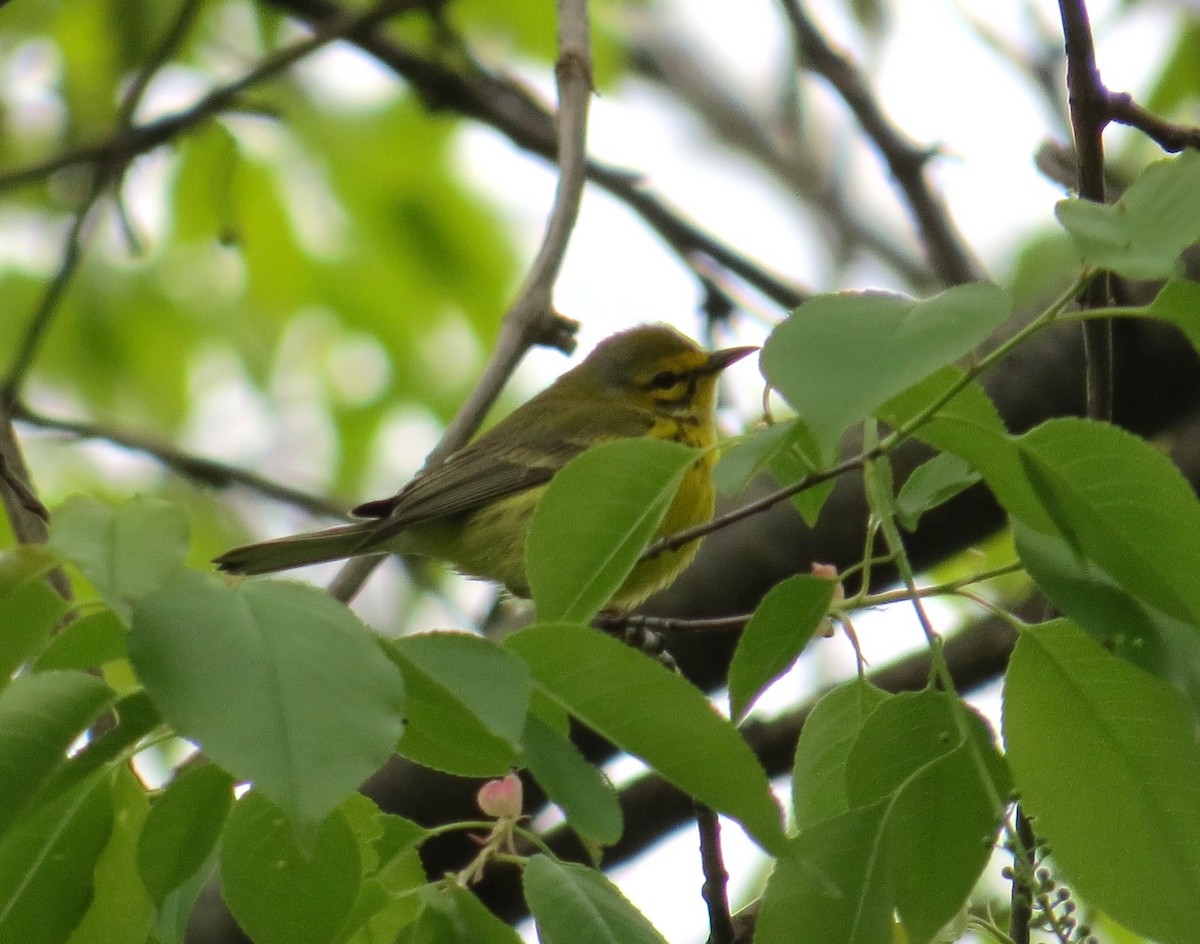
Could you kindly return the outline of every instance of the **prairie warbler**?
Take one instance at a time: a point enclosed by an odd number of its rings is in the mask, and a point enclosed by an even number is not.
[[[524,568],[524,539],[531,515],[551,477],[572,458],[592,445],[619,438],[649,436],[707,450],[717,439],[713,415],[718,372],[758,348],[737,347],[709,353],[667,325],[646,325],[616,334],[603,341],[586,359],[466,447],[418,475],[393,497],[363,504],[353,510],[361,522],[235,548],[214,560],[224,572],[258,574],[347,557],[385,552],[408,553],[444,559],[462,573],[499,582],[519,597],[529,594]],[[713,514],[714,498],[710,475],[715,458],[711,450],[702,454],[685,476],[659,530],[659,536],[707,521]],[[629,609],[671,582],[695,555],[698,541],[639,563],[611,602],[613,609]]]

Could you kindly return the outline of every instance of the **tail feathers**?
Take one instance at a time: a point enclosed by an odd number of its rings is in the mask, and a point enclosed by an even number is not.
[[[214,559],[216,566],[224,572],[245,575],[261,574],[350,557],[363,551],[363,545],[369,537],[371,528],[360,524],[335,527],[307,534],[285,537],[235,548]]]

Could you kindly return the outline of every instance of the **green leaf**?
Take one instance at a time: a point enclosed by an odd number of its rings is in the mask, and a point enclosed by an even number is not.
[[[984,282],[956,287],[924,301],[879,293],[848,293],[820,296],[802,304],[767,340],[761,357],[764,376],[790,403],[816,439],[824,461],[831,460],[844,432],[903,390],[973,350],[1008,316],[1012,305],[1005,291]]]
[[[455,883],[449,881],[444,888],[428,889],[421,897],[423,907],[419,917],[414,923],[404,928],[398,940],[398,944],[521,944],[517,933],[488,910],[471,891]]]
[[[526,761],[530,771],[551,799],[561,807],[573,829],[585,838],[602,845],[613,845],[620,839],[623,829],[623,815],[616,791],[603,773],[587,761],[567,736],[561,734],[532,713],[527,720],[524,739]]]
[[[1200,637],[1195,626],[1165,615],[1152,601],[1131,594],[1093,561],[1077,556],[1062,538],[1038,533],[1014,520],[1012,528],[1017,551],[1029,574],[1058,611],[1072,620],[1109,651],[1172,683],[1188,696],[1195,710],[1200,711]]]
[[[0,554],[0,687],[6,685],[15,671],[32,657],[44,644],[67,609],[67,602],[53,590],[43,577],[54,566],[54,558],[42,549],[34,550],[25,547]]]
[[[821,944],[889,944],[894,940],[892,916],[896,901],[886,851],[886,800],[870,806],[852,809],[811,826],[791,840],[785,853],[778,858],[764,893],[754,939],[755,944],[794,944],[798,928],[819,928]]]
[[[318,828],[311,850],[300,850],[286,816],[253,790],[235,803],[224,831],[220,860],[222,891],[231,911],[256,944],[328,944],[336,938],[355,901],[362,873],[357,841],[342,810],[334,810]]]
[[[993,795],[999,812],[1011,788],[1010,774],[995,747],[993,733],[984,719],[953,695],[929,689],[888,697],[867,717],[845,763],[848,799],[851,806],[864,806],[896,793],[915,774],[926,766],[944,757],[961,745],[973,751],[979,763],[978,771],[983,789]]]
[[[54,773],[67,764],[67,751],[97,715],[114,700],[115,694],[100,680],[87,674],[75,672],[48,672],[21,676],[0,693],[0,798],[0,836],[12,826],[24,809],[40,792]]]
[[[0,940],[33,944],[63,944],[88,909],[95,886],[94,870],[114,825],[113,804],[107,778],[96,777],[22,817],[0,842]]]
[[[90,905],[68,940],[68,944],[144,944],[150,928],[151,903],[139,879],[136,860],[138,837],[150,807],[142,786],[129,768],[116,768],[112,786],[113,826],[107,844],[96,861],[94,894]]]
[[[795,421],[777,423],[754,431],[724,446],[712,474],[714,486],[723,494],[734,497],[740,495],[755,476],[761,472],[774,452],[787,444],[794,434]]]
[[[60,669],[90,669],[127,657],[125,626],[113,611],[107,608],[82,617],[72,622],[60,633],[54,637],[37,658],[34,666],[37,671]]]
[[[963,457],[945,452],[936,455],[915,469],[905,481],[896,498],[896,514],[902,525],[910,531],[915,531],[920,518],[926,512],[944,503],[980,480],[981,476]]]
[[[138,689],[116,701],[111,710],[116,719],[114,726],[97,735],[93,733],[87,745],[71,756],[68,762],[59,766],[46,782],[42,795],[48,798],[69,790],[116,760],[122,762],[127,758],[129,749],[163,722],[145,691]]]
[[[929,690],[888,698],[867,718],[846,762],[847,795],[851,807],[865,807],[884,798],[889,804],[885,814],[885,838],[895,904],[910,940],[916,944],[927,942],[958,913],[990,857],[994,836],[1001,825],[1011,785],[1008,771],[993,742],[992,734],[985,721],[950,694]]]
[[[1005,740],[1021,800],[1036,819],[1038,833],[1051,844],[1056,862],[1081,896],[1137,933],[1171,944],[1195,941],[1195,903],[1200,887],[1200,757],[1194,719],[1175,690],[1107,652],[1068,621],[1058,620],[1022,632],[1006,672],[1003,719]],[[1152,877],[1155,893],[1147,895],[1145,882],[1131,881],[1130,876]]]
[[[1015,440],[1011,437],[991,400],[977,383],[968,384],[935,412],[929,420],[915,430],[914,436],[939,450],[960,456],[983,475],[989,488],[1008,512],[1042,530],[1049,530],[1052,525],[1029,481]],[[951,366],[940,371],[894,398],[880,409],[877,417],[893,427],[904,426],[922,414],[961,381],[964,372]]]
[[[402,732],[403,679],[366,628],[347,608],[311,586],[273,581],[245,581],[234,587],[187,570],[135,606],[129,648],[134,669],[163,715],[181,735],[199,743],[209,757],[239,779],[249,780],[301,827],[313,827],[389,757]]]
[[[1169,277],[1181,271],[1180,252],[1200,239],[1200,154],[1186,149],[1180,156],[1155,162],[1147,166],[1124,194],[1112,206],[1081,199],[1067,199],[1056,204],[1056,214],[1061,224],[1068,230],[1087,264],[1112,270],[1130,279],[1145,280]]]
[[[75,563],[104,599],[123,620],[128,622],[132,604],[138,599],[154,591],[180,570],[188,548],[188,528],[186,519],[178,508],[160,499],[144,496],[135,498],[115,509],[89,498],[78,496],[66,501],[55,513],[51,521],[50,546]]]
[[[395,941],[400,929],[414,920],[422,908],[419,896],[405,893],[419,888],[428,882],[417,846],[428,833],[418,825],[397,815],[382,813],[371,800],[361,794],[354,794],[340,807],[357,838],[364,877],[353,909],[343,927],[346,944],[376,944],[381,941]]]
[[[759,920],[755,944],[782,944],[797,927],[820,927],[822,944],[892,942],[892,913],[898,910],[909,942],[925,944],[958,912],[987,861],[1005,809],[1009,777],[985,723],[974,712],[958,717],[965,708],[952,696],[931,690],[892,697],[853,682],[830,694],[806,724],[797,753],[797,769],[818,777],[816,796],[797,800],[801,829],[769,880]],[[846,737],[855,738],[848,751]]]
[[[665,944],[665,940],[653,926],[601,872],[573,863],[557,861],[543,855],[536,855],[529,859],[523,874],[524,893],[536,923],[541,944]]]
[[[494,776],[507,772],[517,759],[532,687],[527,666],[506,650],[478,636],[457,632],[435,632],[411,635],[388,642],[386,648],[401,669],[405,682],[407,723],[398,751],[416,762],[463,776]],[[454,737],[448,739],[446,731],[454,731]]]
[[[856,678],[833,689],[819,700],[803,724],[797,746],[793,771],[792,800],[796,825],[801,831],[821,821],[845,813],[850,807],[847,794],[845,767],[847,758],[867,717],[883,702],[892,696],[860,678]]]
[[[1171,279],[1162,287],[1153,301],[1142,310],[1147,316],[1166,321],[1175,325],[1182,331],[1195,349],[1200,352],[1200,283],[1183,279]]]
[[[601,444],[576,457],[554,476],[534,512],[525,546],[527,575],[540,621],[587,621],[617,595],[675,499],[682,477],[700,454],[675,442],[645,438],[629,438]]]
[[[539,624],[510,636],[504,644],[530,664],[535,685],[595,731],[656,769],[662,776],[702,802],[735,819],[768,851],[780,848],[783,837],[778,808],[762,767],[735,727],[717,713],[703,693],[650,658],[594,630],[571,624]]]
[[[766,468],[781,488],[800,481],[820,468],[819,449],[802,420],[794,419],[761,429],[723,449],[713,473],[714,485],[724,494],[739,495],[749,484],[753,477]],[[814,524],[825,501],[835,484],[831,481],[805,489],[792,497],[791,502],[810,525]]]
[[[835,582],[811,575],[799,574],[784,580],[771,589],[759,604],[745,628],[733,656],[728,673],[728,687],[734,720],[741,720],[753,702],[769,684],[786,672],[805,647],[824,620],[833,598]]]
[[[1196,581],[1192,563],[1200,558],[1200,502],[1172,462],[1148,442],[1110,425],[1081,419],[1058,419],[1043,424],[1016,440],[1026,473],[1055,529],[1078,553],[1088,557],[1134,595],[1155,601],[1168,614],[1200,627],[1200,582]],[[1027,520],[1037,530],[1049,530]]]
[[[200,871],[214,850],[233,802],[234,779],[215,765],[207,764],[182,771],[150,809],[137,849],[137,863],[142,882],[155,904],[161,906],[170,893],[178,889]]]

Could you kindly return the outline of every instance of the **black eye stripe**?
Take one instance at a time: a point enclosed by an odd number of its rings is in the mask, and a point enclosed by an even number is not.
[[[650,381],[649,386],[652,389],[669,389],[674,386],[682,379],[681,375],[670,371],[662,371],[655,375]]]

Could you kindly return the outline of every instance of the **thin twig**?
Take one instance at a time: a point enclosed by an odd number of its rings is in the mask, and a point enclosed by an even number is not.
[[[246,469],[189,453],[151,437],[132,433],[96,422],[55,418],[37,412],[18,400],[12,407],[13,419],[33,427],[63,433],[76,438],[106,441],[122,448],[148,455],[185,477],[201,484],[218,488],[244,486],[273,499],[300,508],[313,514],[342,518],[346,517],[347,505],[329,498],[290,487]]]
[[[0,401],[0,496],[17,541],[22,544],[44,544],[48,537],[48,513],[36,494],[14,430],[11,414],[7,405]],[[64,599],[71,599],[70,584],[61,569],[56,567],[47,574],[47,580],[53,589]]]
[[[735,931],[729,905],[727,890],[728,875],[724,863],[720,840],[720,825],[718,816],[712,808],[698,802],[695,806],[704,881],[702,888],[702,895],[708,910],[710,931],[709,944],[733,944]]]
[[[631,63],[636,71],[673,94],[702,119],[713,136],[752,159],[785,183],[798,199],[816,211],[834,229],[840,253],[860,247],[872,253],[916,288],[927,288],[936,282],[926,263],[881,233],[877,223],[868,224],[829,176],[825,161],[810,147],[800,147],[797,135],[784,125],[786,119],[757,114],[750,104],[732,92],[725,76],[715,74],[710,63],[703,62],[675,31],[664,28],[641,31],[632,38]]]
[[[917,227],[922,236],[929,264],[948,286],[982,279],[984,273],[970,253],[940,199],[930,186],[925,175],[925,167],[934,151],[914,146],[886,117],[860,70],[845,56],[832,47],[796,0],[781,0],[786,15],[792,27],[803,67],[827,80],[851,110],[865,133],[876,146],[904,195]]]
[[[464,446],[481,424],[521,359],[535,345],[553,346],[570,353],[578,324],[554,312],[552,293],[575,222],[587,176],[586,136],[588,108],[592,91],[592,63],[586,0],[557,0],[558,17],[556,78],[559,98],[557,151],[560,175],[543,242],[513,303],[503,317],[497,342],[481,378],[424,463],[426,469],[434,468],[454,452]],[[350,601],[384,556],[376,555],[349,560],[331,583],[329,593],[343,602]]]
[[[35,358],[83,255],[83,235],[88,219],[91,215],[107,182],[107,174],[99,172],[93,176],[87,194],[74,215],[64,243],[63,253],[58,267],[39,300],[19,341],[16,352],[0,385],[0,403],[10,406],[17,396],[21,385]]]
[[[183,0],[174,21],[150,56],[138,71],[131,82],[121,103],[117,118],[117,126],[122,129],[131,128],[136,111],[153,77],[171,58],[185,39],[202,5],[203,0]]]
[[[1022,805],[1018,803],[1015,807],[1015,833],[1020,839],[1020,851],[1014,847],[1010,901],[1009,937],[1014,944],[1029,944],[1035,891],[1036,841],[1031,825]]]
[[[1086,3],[1082,0],[1060,0],[1059,5],[1067,57],[1067,82],[1071,121],[1077,162],[1080,197],[1099,203],[1105,203],[1104,157],[1102,132],[1108,120],[1108,94],[1099,75]],[[1085,355],[1087,413],[1090,418],[1111,421],[1113,413],[1113,339],[1112,320],[1085,321],[1082,329]],[[1108,273],[1100,273],[1085,288],[1080,300],[1083,308],[1097,309],[1107,307],[1111,301]]]
[[[1108,92],[1106,96],[1106,109],[1108,120],[1139,129],[1166,151],[1175,153],[1187,148],[1200,149],[1200,127],[1171,123],[1150,112],[1135,101],[1129,93]]]
[[[494,74],[476,65],[468,71],[459,71],[439,60],[421,54],[399,42],[383,37],[378,31],[360,30],[346,38],[402,76],[418,93],[430,109],[450,109],[491,126],[521,148],[554,162],[558,157],[555,115],[537,98],[507,75]],[[693,225],[646,188],[641,175],[588,159],[587,178],[629,206],[687,263],[694,255],[706,256],[784,308],[795,308],[805,298],[805,292],[734,251],[730,247]],[[332,0],[268,0],[274,7],[316,24],[338,15],[341,8]]]

